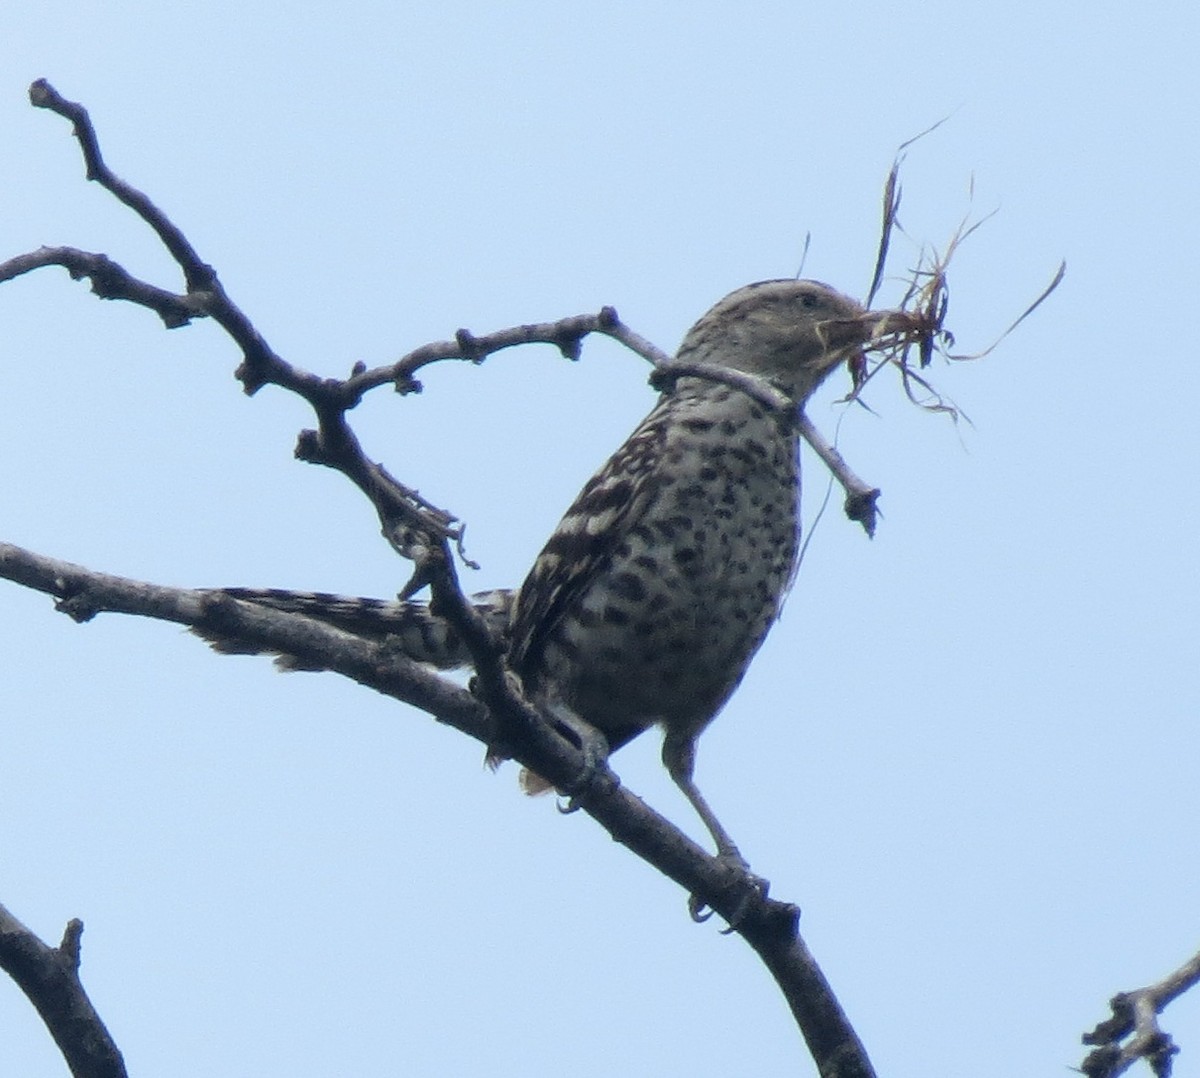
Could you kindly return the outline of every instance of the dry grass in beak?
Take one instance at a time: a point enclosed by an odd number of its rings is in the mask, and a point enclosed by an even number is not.
[[[936,353],[955,361],[978,359],[990,353],[1055,290],[1065,275],[1065,260],[1041,294],[985,349],[972,353],[954,353],[955,336],[945,325],[949,309],[948,267],[960,245],[993,214],[971,224],[964,218],[942,253],[922,248],[916,267],[910,269],[905,293],[897,309],[880,312],[874,334],[860,353],[849,361],[853,388],[845,400],[858,400],[867,382],[886,366],[897,367],[908,399],[925,410],[945,413],[957,420],[961,411],[946,399],[918,371],[928,367]],[[874,274],[866,302],[869,307],[882,283],[893,230],[903,231],[897,221],[901,195],[898,179],[902,152],[915,138],[903,144],[885,183],[881,234]]]

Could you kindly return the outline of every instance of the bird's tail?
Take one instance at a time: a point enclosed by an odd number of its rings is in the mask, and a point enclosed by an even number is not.
[[[269,589],[225,588],[212,593],[277,610],[303,615],[366,639],[381,641],[389,638],[397,643],[399,650],[412,659],[442,669],[452,669],[470,664],[470,656],[458,635],[447,622],[433,614],[426,603],[342,596],[327,593]],[[508,588],[475,593],[469,597],[472,605],[493,632],[502,637],[507,632],[516,593]],[[194,629],[218,651],[230,654],[259,654],[265,650],[259,644],[232,636]],[[282,655],[276,661],[285,669],[313,669],[290,656]]]

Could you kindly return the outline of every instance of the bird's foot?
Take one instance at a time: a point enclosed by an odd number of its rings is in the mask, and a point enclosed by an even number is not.
[[[565,797],[565,801],[560,800],[557,806],[559,812],[565,815],[574,813],[584,806],[589,796],[598,788],[606,784],[614,788],[620,785],[620,779],[607,765],[607,754],[599,755],[585,753],[583,766],[578,777],[568,786],[559,789],[558,793]]]
[[[567,716],[556,710],[554,714],[567,734],[578,746],[582,760],[580,772],[569,784],[558,788],[558,792],[567,798],[565,803],[560,802],[557,807],[562,814],[569,814],[579,810],[590,792],[606,777],[615,783],[620,782],[607,766],[609,747],[607,740],[601,732],[572,714]]]
[[[769,881],[753,873],[735,846],[719,852],[716,858],[727,871],[729,882],[724,889],[732,901],[726,928],[722,929],[722,934],[729,934],[737,930],[754,906],[766,899],[769,891]],[[702,923],[708,920],[715,910],[697,894],[689,895],[688,906],[689,914],[695,923]]]

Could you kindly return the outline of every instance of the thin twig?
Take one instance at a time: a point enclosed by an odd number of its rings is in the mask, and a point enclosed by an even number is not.
[[[39,268],[57,266],[65,268],[74,280],[90,279],[93,294],[103,299],[127,301],[147,308],[157,313],[167,329],[184,326],[197,317],[205,317],[207,312],[188,295],[177,295],[136,278],[106,255],[61,246],[40,248],[36,251],[17,256],[0,263],[0,282],[8,281]]]
[[[806,414],[801,413],[798,420],[800,434],[818,455],[841,484],[846,492],[845,513],[850,520],[860,523],[869,536],[874,537],[877,518],[876,503],[882,492],[877,488],[872,487],[855,474],[835,446],[827,440],[813,424]]]
[[[131,209],[152,228],[184,273],[189,292],[204,291],[216,282],[211,266],[204,263],[180,229],[141,191],[124,182],[111,171],[103,160],[97,136],[86,109],[81,104],[64,99],[46,79],[38,79],[29,88],[29,98],[34,107],[47,109],[71,121],[84,158],[87,179],[98,183]]]
[[[1200,952],[1162,980],[1146,987],[1114,996],[1109,1004],[1114,1014],[1081,1038],[1084,1044],[1097,1046],[1084,1060],[1079,1071],[1091,1078],[1116,1078],[1139,1060],[1145,1060],[1158,1078],[1169,1078],[1174,1057],[1179,1051],[1170,1035],[1162,1031],[1157,1020],[1159,1014],[1176,998],[1200,982]]]

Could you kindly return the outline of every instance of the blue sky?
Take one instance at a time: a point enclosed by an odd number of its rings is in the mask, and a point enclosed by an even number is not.
[[[201,5],[80,3],[11,7],[0,18],[0,258],[53,242],[100,250],[165,286],[177,276],[144,227],[84,178],[67,124],[26,104],[26,85],[41,75],[92,110],[109,163],[173,215],[276,349],[303,367],[337,375],[468,327],[477,332],[613,306],[636,329],[669,350],[712,301],[749,280],[794,275],[809,231],[807,273],[861,296],[871,276],[882,183],[897,145],[945,115],[951,119],[907,154],[896,273],[968,216],[997,210],[952,266],[950,326],[964,351],[988,345],[1067,259],[1068,277],[1046,306],[984,360],[931,371],[975,425],[918,413],[886,378],[841,422],[840,446],[857,471],[884,490],[876,540],[827,512],[783,616],[739,693],[701,742],[697,779],[759,872],[804,909],[803,931],[888,1078],[1064,1072],[1109,995],[1167,973],[1195,947],[1197,702],[1197,373],[1188,332],[1197,235],[1197,14],[1191,4],[825,5],[766,3],[344,5],[314,13],[215,1]],[[808,1059],[774,989],[743,944],[687,920],[683,896],[588,822],[517,794],[513,768],[489,776],[477,746],[333,676],[277,675],[266,660],[219,658],[175,627],[107,616],[78,628],[38,596],[0,584],[4,772],[0,793],[0,899],[48,940],[82,916],[86,983],[136,1075],[418,1075],[810,1073]],[[290,458],[304,409],[278,392],[240,395],[232,346],[208,324],[165,333],[148,313],[96,300],[58,271],[0,286],[0,537],[54,556],[160,583],[273,585],[392,595],[406,576],[348,483]],[[544,348],[507,353],[480,368],[430,370],[421,397],[375,396],[356,417],[370,453],[466,521],[478,588],[517,583],[576,490],[652,404],[643,361],[596,341],[573,366]],[[8,983],[0,984],[0,1072],[38,1078],[66,1073],[33,1011]],[[649,735],[615,758],[624,783],[695,832]],[[1184,1049],[1178,1074],[1200,1073],[1200,1001],[1183,999],[1165,1017]],[[819,462],[805,461],[807,520],[826,489]],[[828,432],[839,422],[836,384],[809,411]]]

